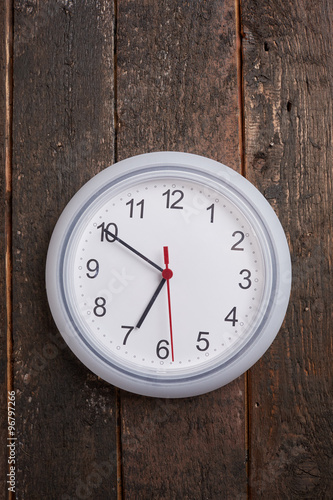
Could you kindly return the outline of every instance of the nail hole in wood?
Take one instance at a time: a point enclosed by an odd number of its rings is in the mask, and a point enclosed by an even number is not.
[[[290,112],[292,107],[292,103],[289,101],[288,100],[287,107],[287,111]]]

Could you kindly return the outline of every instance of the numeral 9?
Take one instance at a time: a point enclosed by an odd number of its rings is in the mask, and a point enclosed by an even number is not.
[[[92,279],[97,277],[97,276],[99,273],[99,264],[97,260],[95,259],[89,259],[87,263],[87,268],[90,273],[86,273],[87,277]],[[91,273],[93,274],[90,274]]]

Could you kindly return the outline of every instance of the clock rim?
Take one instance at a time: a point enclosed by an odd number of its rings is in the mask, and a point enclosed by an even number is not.
[[[51,311],[58,329],[73,352],[86,366],[103,379],[123,389],[143,395],[159,397],[188,397],[205,393],[227,384],[250,368],[266,351],[275,338],[281,326],[288,306],[291,284],[291,266],[289,249],[283,228],[274,211],[262,194],[250,182],[235,171],[223,164],[207,158],[189,153],[171,152],[157,152],[135,156],[121,161],[107,168],[88,181],[74,196],[67,205],[59,218],[52,235],[46,260],[46,290]],[[74,335],[64,315],[63,306],[68,311],[57,282],[59,265],[64,254],[65,243],[64,236],[78,219],[78,214],[84,212],[94,196],[98,197],[102,191],[109,188],[110,184],[116,184],[124,177],[134,177],[146,167],[150,173],[154,167],[158,170],[177,167],[181,170],[189,169],[207,177],[211,176],[225,183],[243,197],[260,219],[260,224],[266,231],[270,240],[276,274],[275,293],[266,309],[265,316],[269,311],[268,317],[262,320],[263,324],[261,334],[247,343],[229,360],[213,370],[208,367],[207,371],[198,375],[186,375],[182,378],[173,377],[172,380],[160,380],[138,374],[130,371],[112,367],[101,359],[97,352],[88,351],[81,341],[88,343],[79,330],[80,342]]]

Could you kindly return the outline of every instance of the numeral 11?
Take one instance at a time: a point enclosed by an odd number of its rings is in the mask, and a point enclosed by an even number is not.
[[[133,198],[128,202],[125,204],[130,206],[130,218],[133,218],[134,206],[134,200]],[[141,200],[141,201],[136,204],[136,206],[140,206],[140,218],[143,218],[144,206],[144,199]]]

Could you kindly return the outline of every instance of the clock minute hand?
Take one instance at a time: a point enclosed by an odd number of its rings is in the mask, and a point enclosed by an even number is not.
[[[161,272],[164,270],[158,265],[145,256],[140,252],[121,239],[115,234],[111,232],[108,229],[108,234],[126,248],[134,253],[142,259]]]

